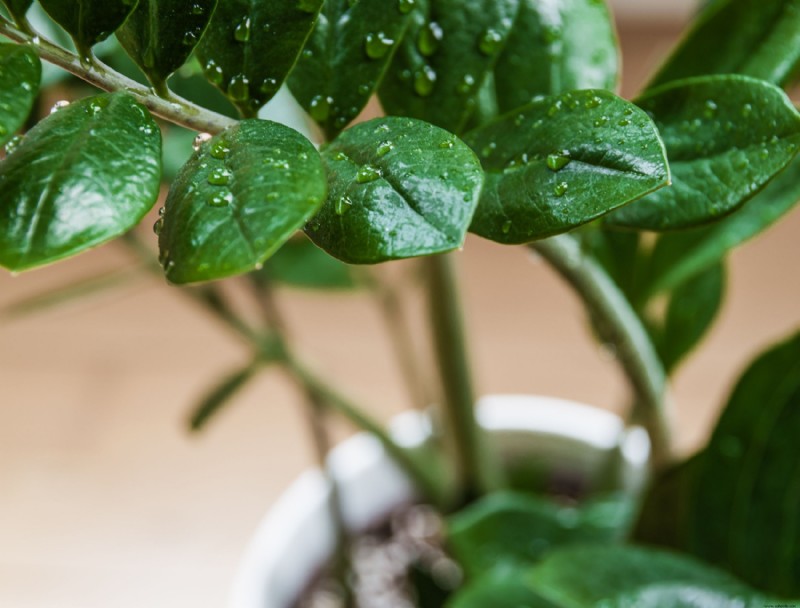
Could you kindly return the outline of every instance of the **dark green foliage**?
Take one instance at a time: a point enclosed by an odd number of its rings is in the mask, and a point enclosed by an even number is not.
[[[38,92],[41,76],[41,64],[34,50],[30,47],[11,44],[0,44],[0,146],[8,142],[23,125],[30,113]]]
[[[123,234],[138,223],[154,204],[159,191],[161,143],[160,131],[147,111],[125,93],[100,95],[75,102],[46,118],[27,134],[11,155],[0,164],[0,227],[0,265],[18,271],[40,266],[73,255]]]

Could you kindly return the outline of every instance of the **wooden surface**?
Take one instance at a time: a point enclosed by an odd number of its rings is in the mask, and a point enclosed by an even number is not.
[[[0,325],[0,608],[209,608],[223,606],[238,559],[260,517],[291,479],[312,461],[296,394],[280,375],[268,373],[245,391],[237,403],[201,436],[188,436],[184,423],[189,406],[219,373],[246,361],[246,349],[159,279],[143,278],[100,298]],[[615,409],[625,402],[625,389],[613,360],[596,348],[586,334],[581,307],[547,267],[518,248],[503,248],[472,237],[460,257],[471,335],[471,349],[480,392],[553,394]],[[702,441],[733,378],[754,352],[799,325],[800,277],[796,271],[800,214],[796,212],[780,225],[738,251],[732,258],[727,304],[705,347],[681,371],[673,388],[682,450],[689,451]],[[352,394],[376,407],[374,414],[384,420],[408,405],[376,310],[364,296],[324,296],[292,291],[280,296],[302,350],[328,376],[349,387]],[[18,277],[0,276],[0,306],[73,278],[132,264],[128,255],[117,246],[108,246],[68,262]],[[625,37],[627,83],[636,83],[669,44],[670,33],[650,31]]]

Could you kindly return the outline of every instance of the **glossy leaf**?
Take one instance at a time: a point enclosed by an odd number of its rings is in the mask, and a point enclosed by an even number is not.
[[[255,274],[256,281],[262,278],[287,286],[310,289],[349,290],[357,288],[360,282],[353,268],[330,256],[304,237],[288,242],[265,262],[263,269]]]
[[[17,22],[24,21],[26,13],[32,4],[34,0],[2,0],[2,2],[7,8],[10,14]]]
[[[602,0],[560,0],[544,2],[537,0],[521,0],[519,12],[507,44],[494,69],[494,86],[499,112],[504,113],[530,103],[536,95],[555,95],[578,89],[615,89],[618,78],[618,55],[615,29],[607,7]]]
[[[100,95],[75,102],[45,119],[29,132],[18,147],[0,165],[0,227],[0,265],[15,271],[36,267],[73,255],[119,236],[136,225],[152,207],[158,196],[160,177],[160,131],[149,113],[125,93]]]
[[[703,12],[686,37],[654,78],[650,86],[654,87],[673,81],[694,76],[713,74],[744,74],[780,85],[788,83],[800,63],[800,0],[725,0],[713,4]]]
[[[224,377],[204,395],[192,413],[189,422],[191,430],[198,431],[204,428],[210,420],[216,416],[224,407],[230,404],[232,399],[252,380],[259,368],[258,362],[251,364]]]
[[[295,97],[323,129],[329,140],[333,138],[360,113],[381,81],[408,24],[410,13],[401,11],[398,5],[393,6],[386,0],[360,0],[354,3],[349,0],[326,0],[314,30],[289,79],[289,85]]]
[[[408,118],[388,117],[359,124],[344,132],[322,151],[328,174],[329,196],[321,211],[306,228],[306,232],[313,241],[332,255],[348,263],[363,264],[447,252],[461,247],[476,205],[483,177],[479,162],[470,149],[455,136],[431,124]]]
[[[38,93],[41,76],[41,62],[33,49],[29,47],[15,44],[0,44],[0,147],[9,141],[19,129],[21,129],[30,113]]]
[[[470,230],[484,237],[503,243],[522,243],[560,233],[585,223],[667,184],[669,177],[663,146],[655,127],[645,113],[633,105],[603,90],[588,90],[539,100],[468,134],[464,139],[480,156],[487,176],[480,203]]]
[[[166,96],[166,79],[186,62],[203,35],[216,6],[216,0],[139,0],[138,5],[124,24],[117,32],[117,37],[124,49],[143,71],[159,93]]]
[[[680,229],[711,222],[735,210],[761,190],[769,180],[792,160],[800,144],[800,116],[784,93],[773,85],[744,76],[729,75],[704,77],[677,82],[652,91],[636,102],[653,117],[666,145],[673,181],[671,186],[608,216],[607,221],[614,225],[651,230]]]
[[[170,188],[163,218],[158,223],[160,258],[168,279],[176,284],[216,279],[246,272],[257,268],[298,230],[317,211],[325,196],[326,186],[323,168],[318,154],[311,143],[292,129],[269,121],[245,120],[206,142],[184,167]]]
[[[447,538],[449,548],[469,577],[474,577],[497,566],[516,566],[535,563],[554,547],[577,542],[610,542],[621,539],[631,524],[633,509],[632,501],[619,495],[610,495],[588,500],[579,507],[561,506],[552,501],[538,496],[512,492],[498,492],[489,495],[450,517]]]
[[[322,0],[219,0],[214,16],[197,49],[197,53],[209,81],[222,90],[246,117],[251,117],[275,95],[289,73],[312,30],[322,5]]]
[[[530,587],[557,606],[567,608],[589,608],[601,605],[605,608],[726,608],[763,608],[766,599],[725,573],[707,566],[689,557],[630,546],[612,546],[567,547],[556,551],[533,569],[528,579]]]
[[[715,223],[692,230],[665,234],[658,239],[653,252],[650,267],[651,282],[650,291],[654,293],[672,289],[716,264],[731,250],[766,229],[788,212],[800,201],[800,157],[796,157],[788,167],[767,184],[765,188],[735,213]]]
[[[491,72],[509,36],[519,5],[519,0],[417,0],[409,28],[379,90],[380,99],[387,114],[416,117],[425,120],[455,133],[461,133],[476,105],[476,98],[484,81]],[[406,7],[412,4],[406,0],[386,0]]]
[[[64,28],[73,39],[77,48],[83,57],[89,58],[91,47],[107,38],[120,27],[135,8],[138,0],[39,0],[41,5],[54,21]]]
[[[654,341],[657,351],[666,371],[671,372],[685,355],[689,353],[700,341],[711,327],[721,307],[725,286],[725,270],[722,264],[718,263],[680,285],[671,293],[663,325],[659,330]]]

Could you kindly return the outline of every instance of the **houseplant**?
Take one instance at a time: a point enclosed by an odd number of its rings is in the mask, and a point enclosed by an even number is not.
[[[798,115],[778,86],[790,84],[796,61],[797,5],[792,2],[712,2],[686,40],[634,104],[608,93],[618,80],[613,30],[602,3],[564,2],[547,11],[533,2],[399,2],[389,11],[385,2],[287,1],[252,7],[240,2],[80,2],[39,2],[74,40],[75,53],[47,39],[25,18],[31,2],[9,2],[0,31],[15,43],[2,47],[2,138],[13,144],[0,168],[2,224],[0,263],[12,271],[27,270],[74,254],[128,232],[155,203],[160,181],[160,133],[149,112],[199,132],[195,153],[173,180],[162,219],[157,222],[162,267],[173,284],[205,282],[238,274],[263,310],[263,328],[243,319],[214,283],[186,292],[252,343],[254,361],[214,391],[193,420],[198,426],[264,365],[283,366],[306,392],[321,452],[327,447],[321,413],[335,410],[372,432],[446,512],[471,503],[453,522],[451,544],[469,574],[465,587],[449,600],[454,605],[486,605],[485,596],[533,605],[701,605],[764,604],[768,597],[796,597],[795,455],[785,439],[797,424],[797,337],[761,357],[743,377],[707,449],[686,463],[673,463],[664,400],[665,375],[697,341],[712,321],[723,289],[723,254],[788,211],[798,198],[797,165]],[[528,243],[569,281],[586,302],[596,335],[614,346],[635,390],[631,416],[650,430],[657,475],[631,538],[677,548],[678,554],[628,547],[571,546],[535,556],[509,545],[503,524],[513,512],[531,525],[512,530],[519,535],[554,516],[539,499],[509,493],[474,420],[472,394],[450,258],[441,254],[461,246],[466,230],[508,245]],[[302,281],[342,276],[385,290],[371,275],[336,265],[323,275],[306,272],[319,253],[293,235],[302,228],[318,246],[346,263],[367,264],[423,255],[443,397],[439,415],[445,447],[428,455],[446,471],[445,483],[394,442],[372,419],[309,369],[284,338],[283,324],[271,296],[276,281],[287,280],[286,265],[302,254]],[[27,120],[39,80],[41,57],[112,93],[60,105],[19,141],[10,139]],[[208,81],[222,88],[245,119],[240,122],[186,102],[170,91],[165,81],[194,52]],[[252,118],[284,80],[330,142],[318,153],[308,141],[285,127]],[[92,47],[113,32],[153,85],[145,88],[92,57]],[[390,116],[343,131],[375,91]],[[503,569],[485,571],[486,534],[504,549]],[[572,542],[587,532],[576,525]]]

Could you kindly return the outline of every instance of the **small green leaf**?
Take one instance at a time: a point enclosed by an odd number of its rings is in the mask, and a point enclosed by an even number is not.
[[[612,542],[622,538],[632,523],[633,511],[632,499],[617,494],[595,497],[576,507],[559,505],[542,497],[507,491],[491,494],[450,517],[447,539],[449,547],[469,577],[474,577],[497,566],[516,566],[538,562],[553,547],[576,542]]]
[[[409,116],[425,120],[455,133],[461,133],[476,105],[476,97],[498,58],[510,33],[520,0],[417,0],[411,23],[379,90],[380,100],[388,114]],[[407,3],[397,0],[386,0],[403,8]]]
[[[703,12],[686,37],[653,79],[649,87],[654,87],[676,80],[701,75],[738,73],[762,79],[778,85],[788,84],[800,63],[800,0],[724,0],[713,4]]]
[[[653,117],[666,145],[673,181],[672,185],[608,216],[605,220],[613,225],[650,230],[681,229],[713,221],[735,210],[762,189],[770,179],[790,162],[797,152],[800,141],[800,116],[784,93],[773,85],[744,76],[729,75],[701,77],[673,83],[652,91],[638,101],[639,105]]]
[[[217,0],[194,0],[190,3],[185,0],[139,0],[137,7],[117,33],[117,37],[125,50],[143,71],[159,93],[165,96],[166,92],[165,84],[168,77],[185,63],[202,37],[216,7]]]
[[[528,578],[530,587],[557,606],[565,608],[593,608],[601,605],[606,608],[730,608],[734,606],[744,608],[763,608],[767,600],[730,576],[688,557],[636,547],[612,546],[565,547],[554,552],[532,570]]]
[[[523,0],[507,44],[494,69],[494,84],[499,112],[504,113],[529,103],[538,95],[555,95],[578,89],[615,89],[618,78],[618,57],[616,33],[609,11],[603,0],[559,0],[544,3],[538,0]]]
[[[220,0],[207,31],[196,50],[207,79],[224,92],[246,117],[251,117],[274,96],[290,71],[312,30],[322,5],[322,0]]]
[[[669,303],[663,325],[657,333],[654,340],[657,351],[666,371],[670,374],[679,362],[697,345],[710,328],[720,309],[723,299],[725,284],[725,270],[722,264],[718,263],[683,283],[670,294]]]
[[[34,0],[2,0],[2,2],[8,9],[11,15],[18,23],[25,20],[26,13],[32,4]]]
[[[446,604],[446,608],[559,608],[561,607],[543,598],[535,592],[528,581],[529,573],[527,568],[512,569],[500,568],[493,568],[461,588]]]
[[[334,290],[350,290],[359,287],[360,282],[351,267],[330,256],[304,237],[289,241],[267,260],[262,271],[256,272],[255,278],[258,280],[263,277],[276,283],[298,288]]]
[[[76,0],[72,1],[58,0],[40,0],[40,4],[51,17],[69,33],[81,55],[85,59],[89,59],[91,47],[107,38],[120,27],[135,8],[138,0]]]
[[[224,377],[213,386],[200,401],[190,416],[189,423],[191,430],[196,431],[202,430],[212,418],[222,410],[254,377],[260,366],[261,361],[256,361],[239,370]]]
[[[15,44],[0,44],[0,147],[7,143],[23,125],[31,111],[38,92],[41,78],[41,62],[32,48]]]
[[[170,189],[163,218],[156,224],[159,234],[160,258],[168,279],[174,283],[186,283],[216,279],[246,272],[257,268],[298,230],[317,210],[325,197],[326,187],[324,172],[319,155],[310,142],[292,129],[270,121],[244,120],[203,144],[181,171]]]
[[[316,26],[289,79],[289,85],[295,97],[323,129],[329,140],[333,138],[360,113],[379,84],[408,24],[410,14],[387,6],[387,0],[360,0],[354,4],[349,0],[327,0]]]
[[[588,90],[539,100],[468,134],[464,139],[481,157],[487,176],[480,203],[470,230],[484,237],[503,243],[522,243],[560,233],[585,223],[667,184],[669,176],[664,149],[656,129],[645,113],[633,105],[604,90]]]
[[[73,255],[119,236],[135,226],[152,207],[159,195],[161,133],[149,113],[125,93],[100,95],[75,102],[51,115],[30,131],[20,144],[0,165],[0,227],[0,265],[14,271],[30,269]]]
[[[652,254],[650,268],[651,292],[655,293],[672,289],[719,262],[732,249],[763,231],[792,209],[800,199],[800,157],[795,157],[788,167],[768,183],[766,187],[735,213],[719,221],[704,227],[660,235]]]
[[[483,177],[479,162],[470,149],[454,135],[427,123],[409,118],[388,117],[359,124],[344,132],[323,150],[322,155],[328,172],[329,196],[321,211],[306,227],[306,232],[313,241],[332,255],[348,263],[362,264],[446,252],[461,247],[477,201]]]

